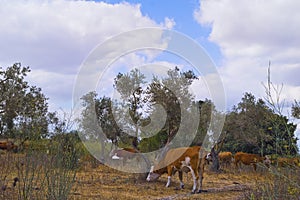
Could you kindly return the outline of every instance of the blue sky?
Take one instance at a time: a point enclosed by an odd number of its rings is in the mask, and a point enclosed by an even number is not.
[[[300,16],[299,12],[300,1],[294,0],[255,1],[243,0],[164,0],[160,1],[150,0],[138,1],[134,0],[122,1],[109,0],[103,1],[86,1],[58,0],[54,1],[18,0],[13,1],[3,0],[0,4],[0,16],[2,20],[0,24],[0,67],[9,66],[16,62],[20,62],[25,66],[29,66],[32,70],[28,78],[31,84],[42,88],[42,90],[49,99],[50,110],[56,110],[60,109],[70,110],[72,106],[72,97],[74,85],[81,66],[92,50],[112,36],[138,28],[151,27],[157,27],[168,28],[187,35],[204,48],[216,64],[219,75],[223,83],[226,97],[228,111],[240,101],[245,92],[251,92],[257,98],[265,98],[265,90],[263,86],[267,80],[267,69],[269,61],[271,61],[271,80],[275,87],[283,85],[283,89],[280,95],[279,103],[284,103],[285,114],[289,115],[291,106],[294,100],[300,100],[300,37]],[[119,61],[128,64],[137,63],[144,64],[147,60],[135,55],[130,55],[126,61]],[[199,82],[193,85],[193,89],[199,90],[203,87],[203,83]],[[176,64],[177,60],[168,60],[164,64],[169,65]],[[156,40],[155,36],[150,36],[146,40]],[[139,42],[144,43],[146,38],[140,38]],[[116,75],[111,73],[106,75],[112,77]],[[112,84],[111,80],[107,80],[107,84]],[[157,54],[148,54],[152,57]]]
[[[211,31],[211,26],[203,26],[197,22],[194,16],[194,11],[198,8],[200,4],[198,0],[162,0],[164,1],[146,0],[141,1],[133,0],[129,0],[125,2],[136,4],[140,4],[141,6],[140,8],[143,15],[148,16],[152,19],[158,22],[163,22],[166,17],[174,20],[176,24],[173,29],[187,35],[188,36],[195,40],[206,49],[208,53],[216,63],[220,63],[221,59],[221,53],[219,47],[214,43],[209,41],[208,38]],[[116,3],[124,2],[125,1],[113,0],[105,0],[104,2],[115,4]]]

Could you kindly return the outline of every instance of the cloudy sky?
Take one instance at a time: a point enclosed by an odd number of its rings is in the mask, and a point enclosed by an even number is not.
[[[267,70],[269,61],[271,61],[271,78],[274,86],[283,84],[283,88],[280,98],[286,102],[286,107],[290,106],[294,99],[300,100],[300,11],[300,1],[294,0],[254,1],[244,0],[237,1],[233,0],[166,0],[162,1],[144,0],[133,0],[77,1],[61,0],[45,1],[41,0],[15,1],[2,0],[0,4],[0,15],[1,19],[0,28],[0,66],[4,68],[16,62],[21,62],[23,66],[29,66],[32,70],[28,78],[31,84],[39,86],[49,99],[50,108],[54,110],[59,108],[70,109],[72,105],[72,93],[80,68],[92,51],[103,42],[115,35],[138,28],[149,27],[159,27],[177,31],[184,34],[192,39],[206,51],[215,64],[224,86],[228,110],[238,103],[245,92],[251,92],[258,98],[262,98],[266,95],[262,83],[267,81]],[[144,64],[148,60],[137,57],[128,56],[137,63]],[[171,57],[164,56],[169,59],[165,63],[177,63],[176,59],[172,60]],[[194,89],[200,88],[203,84],[199,82],[193,85]],[[154,37],[141,40],[151,40],[156,41]],[[152,52],[150,58],[159,55]]]

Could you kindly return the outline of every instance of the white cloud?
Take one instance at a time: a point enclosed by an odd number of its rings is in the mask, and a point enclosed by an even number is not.
[[[166,17],[164,20],[164,25],[165,23],[166,28],[171,29],[176,25],[176,21],[175,23],[174,19],[171,19]]]
[[[222,77],[228,100],[229,105],[237,104],[240,100],[243,92],[251,92],[261,98],[265,96],[265,91],[261,82],[267,82],[267,69],[269,60],[271,60],[271,80],[276,87],[283,84],[283,88],[280,96],[281,100],[287,104],[285,112],[290,112],[291,103],[295,99],[300,100],[300,81],[299,77],[300,71],[300,14],[299,10],[300,6],[300,1],[292,0],[283,1],[279,0],[269,1],[254,1],[242,0],[238,1],[232,0],[202,0],[199,8],[195,11],[194,16],[199,23],[211,27],[210,40],[219,46],[223,55],[223,62],[219,69],[220,74]],[[296,135],[300,136],[299,126]],[[297,144],[300,145],[300,140]]]
[[[46,71],[42,69],[35,69],[37,70],[32,70],[28,75],[28,80],[30,84],[35,85],[42,88],[42,92],[49,98],[49,109],[52,111],[56,111],[60,109],[71,109],[71,101],[70,97],[72,96],[72,91],[74,80],[74,75],[72,74],[65,74],[53,72]]]
[[[300,15],[299,11],[300,5],[300,1],[290,0],[284,1],[278,0],[272,1],[253,1],[243,0],[239,1],[229,0],[202,0],[199,8],[195,11],[194,16],[197,21],[202,25],[211,26],[211,32],[208,38],[220,47],[223,57],[222,66],[218,67],[223,80],[230,106],[240,101],[241,97],[244,92],[252,92],[258,97],[264,97],[264,89],[261,83],[267,80],[267,71],[269,59],[271,61],[271,79],[274,84],[284,84],[284,89],[282,92],[282,98],[286,98],[286,102],[295,99],[300,99],[300,82],[298,77],[300,73],[300,37]]]
[[[31,82],[42,88],[46,95],[50,98],[50,102],[58,107],[61,102],[71,102],[74,79],[79,67],[90,51],[100,43],[117,34],[137,28],[144,27],[165,27],[169,28],[173,27],[174,23],[171,19],[166,18],[164,22],[155,22],[147,16],[142,15],[139,4],[130,4],[125,2],[117,4],[109,4],[101,2],[85,1],[69,1],[65,0],[45,1],[32,0],[30,1],[0,1],[0,18],[2,19],[0,25],[0,64],[2,67],[11,65],[15,62],[20,62],[26,66],[30,66],[32,70],[30,77]],[[155,38],[147,37],[148,41]],[[119,49],[118,43],[114,48]]]

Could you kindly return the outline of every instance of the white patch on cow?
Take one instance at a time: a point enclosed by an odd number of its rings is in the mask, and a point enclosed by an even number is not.
[[[188,167],[190,164],[191,158],[189,157],[185,157],[185,163]]]
[[[196,177],[194,171],[191,166],[187,166],[190,170],[192,175],[194,184],[193,185],[193,190],[191,191],[195,192],[196,191],[197,183]]]
[[[147,178],[145,179],[148,181],[154,181],[158,179],[158,178],[162,175],[158,173],[154,173],[154,166],[151,166],[150,171],[148,174]]]
[[[151,179],[151,172],[152,174],[154,170],[154,166],[151,166],[150,171],[146,179],[148,181],[152,180]]]
[[[166,187],[170,187],[169,186],[171,182],[171,176],[168,176],[168,180],[166,186]]]
[[[206,160],[211,161],[212,159],[211,153],[208,153],[206,156]]]
[[[114,160],[120,160],[120,157],[116,155],[118,154],[116,152],[114,156],[112,156],[113,161]]]
[[[189,157],[185,157],[185,160],[183,161],[181,161],[181,169],[183,169],[185,167],[190,166],[190,164],[191,158]],[[178,169],[177,168],[177,170],[178,170]]]
[[[266,155],[264,161],[263,162],[267,167],[271,165],[271,161],[270,157]]]
[[[154,166],[151,166],[150,171],[150,173],[153,173],[154,169]]]

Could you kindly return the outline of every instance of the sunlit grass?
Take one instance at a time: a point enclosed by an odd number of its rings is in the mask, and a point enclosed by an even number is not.
[[[192,187],[193,183],[191,174],[184,174],[183,180],[185,184],[185,189],[179,189],[178,173],[172,177],[172,183],[170,187],[166,189],[167,176],[163,175],[157,182],[148,182],[140,178],[138,174],[127,173],[116,170],[102,164],[91,156],[87,156],[82,158],[77,169],[76,178],[68,198],[76,200],[101,199],[101,200],[112,199],[124,200],[139,199],[206,199],[211,200],[220,199],[224,200],[239,199],[298,199],[300,195],[299,185],[300,183],[300,168],[290,168],[286,167],[280,168],[274,166],[267,168],[263,166],[258,166],[256,173],[251,166],[242,166],[241,170],[237,170],[234,165],[223,169],[218,173],[209,172],[208,165],[204,174],[203,189],[209,191],[199,194],[191,194]],[[0,157],[2,165],[0,165],[0,182],[1,184],[0,199],[18,199],[18,188],[13,186],[14,178],[20,175],[16,166],[25,158],[25,154],[3,153]],[[42,187],[37,177],[44,177],[43,170],[40,168],[33,171],[38,173],[34,178],[33,183],[34,193],[44,195],[47,193],[47,187]],[[47,196],[39,196],[39,199],[47,199]],[[42,166],[41,162],[35,166]],[[22,176],[18,178],[22,181]]]

